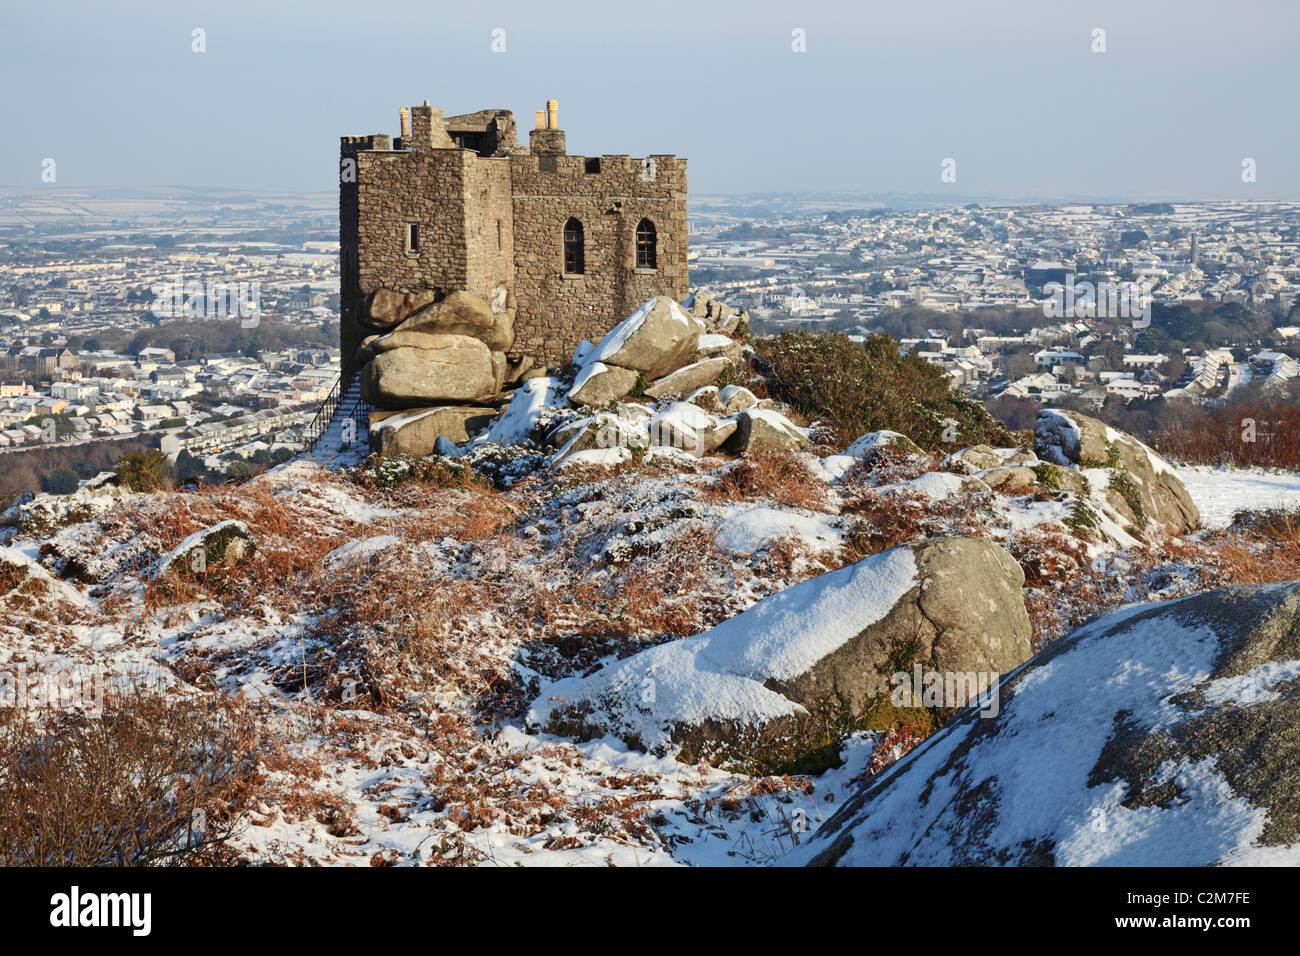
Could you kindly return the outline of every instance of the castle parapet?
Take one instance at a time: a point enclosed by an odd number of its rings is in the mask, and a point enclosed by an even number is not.
[[[357,136],[344,136],[340,138],[341,146],[346,147],[352,147],[351,151],[386,150],[391,150],[391,137],[386,134],[370,134]]]

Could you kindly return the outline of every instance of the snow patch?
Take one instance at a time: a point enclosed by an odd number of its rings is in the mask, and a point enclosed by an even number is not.
[[[560,393],[560,379],[553,377],[536,377],[525,382],[515,392],[508,406],[493,422],[487,432],[485,441],[505,445],[524,443],[541,417],[544,409],[561,405],[564,401]]]
[[[721,549],[737,555],[753,555],[765,550],[782,538],[793,537],[814,553],[834,552],[843,545],[843,535],[832,517],[820,514],[801,514],[764,506],[755,506],[725,518],[718,526],[715,542]]]

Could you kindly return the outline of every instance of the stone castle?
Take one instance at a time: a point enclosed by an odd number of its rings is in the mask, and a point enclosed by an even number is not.
[[[400,134],[395,140],[384,134],[342,137],[340,158],[341,330],[345,380],[357,370],[357,350],[363,339],[389,331],[454,294],[477,296],[512,326],[490,347],[516,371],[564,363],[583,339],[596,341],[640,304],[660,294],[680,300],[688,293],[686,160],[671,155],[582,157],[567,155],[555,100],[537,113],[527,148],[518,142],[513,113],[497,108],[448,117],[430,104],[400,109]]]

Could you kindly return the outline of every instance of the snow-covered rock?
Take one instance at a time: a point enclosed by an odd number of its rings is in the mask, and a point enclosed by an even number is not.
[[[89,603],[83,594],[73,586],[54,577],[36,561],[16,548],[0,546],[0,598],[10,591],[21,591],[25,581],[30,579],[38,582],[39,593],[52,611],[59,603],[66,603],[79,609],[87,607]]]
[[[747,322],[747,313],[728,303],[712,297],[707,291],[697,290],[689,295],[683,303],[683,307],[689,310],[691,315],[706,323],[708,327],[725,336],[729,336],[736,332],[742,322]]]
[[[1039,411],[1035,426],[1035,451],[1040,459],[1061,466],[1104,468],[1111,473],[1106,496],[1111,506],[1140,531],[1150,522],[1172,533],[1182,533],[1199,527],[1200,514],[1175,470],[1161,456],[1137,439],[1096,419],[1073,412],[1045,409]]]
[[[910,674],[915,663],[942,673],[1006,673],[1030,657],[1030,624],[1021,593],[1023,574],[1008,553],[984,540],[946,537],[902,545],[781,591],[703,634],[650,648],[584,677],[561,680],[547,688],[533,704],[530,719],[545,726],[584,724],[660,751],[679,743],[691,759],[704,757],[739,766],[792,756],[825,732],[824,718],[832,714],[863,715],[889,697],[897,669]],[[938,703],[936,710],[949,713],[968,702],[965,695]]]
[[[729,385],[722,388],[719,393],[719,399],[725,412],[732,415],[746,408],[755,407],[758,403],[758,399],[749,389],[739,385]]]
[[[635,449],[644,449],[650,446],[650,434],[644,422],[609,412],[602,412],[583,421],[554,456],[551,468],[555,468],[573,456],[592,450],[622,450],[630,452]],[[599,456],[589,456],[579,461],[591,462]],[[621,456],[617,456],[618,461],[626,460]],[[602,456],[607,459],[616,456]]]
[[[870,464],[884,451],[889,450],[908,455],[924,456],[925,452],[905,435],[889,430],[879,430],[862,435],[848,446],[844,454],[851,457]]]
[[[769,454],[777,452],[798,450],[808,446],[807,430],[797,426],[779,412],[770,409],[746,408],[739,412],[736,418],[738,425],[736,436],[739,450],[746,454]]]
[[[729,368],[734,368],[734,364],[728,358],[707,358],[681,367],[651,382],[645,389],[645,394],[649,397],[658,399],[689,394],[702,387],[713,384]]]
[[[203,573],[207,568],[238,565],[250,559],[256,550],[255,538],[247,524],[237,519],[227,519],[188,536],[160,561],[155,575],[160,578],[176,568],[184,572]]]
[[[700,336],[700,326],[671,298],[660,296],[645,302],[609,332],[595,348],[587,364],[593,362],[646,373],[649,378],[657,378],[694,360]]]
[[[974,476],[990,488],[1003,495],[1012,496],[1024,493],[1035,486],[1038,482],[1037,474],[1033,469],[1024,465],[996,467],[976,472]]]
[[[858,458],[846,455],[832,455],[822,459],[814,459],[809,462],[810,469],[828,484],[839,481],[851,472],[860,463]]]
[[[1132,606],[1110,613],[1053,644],[1001,683],[996,709],[968,710],[879,778],[871,779],[787,862],[850,865],[1181,865],[1300,865],[1300,796],[1295,770],[1300,760],[1300,644],[1300,581],[1280,584],[1233,586],[1159,604]]]
[[[742,556],[759,554],[780,541],[792,538],[813,553],[834,552],[844,545],[844,537],[836,520],[823,514],[794,512],[760,505],[742,509],[722,519],[715,534],[715,545],[723,551]]]
[[[945,472],[929,472],[914,479],[881,487],[880,494],[905,495],[918,495],[939,500],[989,492],[991,487],[978,478]]]
[[[568,394],[568,400],[574,404],[600,407],[629,394],[635,386],[640,376],[637,371],[592,360],[578,374]]]
[[[636,403],[618,403],[610,408],[594,414],[572,418],[562,423],[545,434],[544,442],[556,448],[561,448],[572,438],[594,421],[612,416],[628,424],[647,426],[654,413],[650,408]]]
[[[969,474],[996,468],[1030,465],[1036,463],[1037,459],[1033,453],[1019,448],[994,448],[986,443],[962,449],[947,456],[940,462],[941,466],[950,470],[961,470]]]
[[[696,389],[689,394],[685,396],[685,400],[707,411],[716,412],[722,410],[722,404],[718,387],[713,385],[707,385]]]
[[[695,360],[700,361],[711,358],[726,358],[737,366],[741,363],[743,355],[742,345],[725,335],[711,334],[700,335]]]
[[[697,405],[687,402],[677,402],[656,413],[649,426],[652,442],[656,446],[676,448],[696,457],[701,457],[716,450],[736,431],[738,424],[734,419],[719,419],[707,413]]]
[[[404,454],[419,458],[433,454],[439,438],[462,443],[489,426],[496,414],[496,409],[489,407],[456,405],[414,409],[396,413],[380,418],[373,416],[369,432],[372,448],[379,454],[389,457]]]
[[[44,493],[23,493],[0,516],[0,528],[11,527],[24,534],[47,534],[66,524],[78,522],[109,509],[132,493],[128,489],[118,484],[116,473],[103,471],[95,477],[81,483],[77,490],[67,495]]]
[[[578,368],[583,368],[590,362],[591,358],[595,351],[596,346],[588,340],[583,340],[577,345],[571,362]]]
[[[561,381],[554,377],[541,376],[527,380],[515,391],[509,404],[493,422],[487,433],[486,441],[503,445],[521,444],[535,437],[535,432],[546,423],[548,411],[563,405],[565,397],[561,392]]]
[[[567,453],[561,458],[557,458],[552,466],[556,471],[581,466],[591,467],[596,466],[615,466],[630,461],[632,457],[632,451],[625,447],[614,446],[606,448],[596,447]]]

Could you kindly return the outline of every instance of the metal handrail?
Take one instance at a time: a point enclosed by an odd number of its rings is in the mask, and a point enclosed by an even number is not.
[[[303,432],[308,451],[314,450],[316,445],[326,432],[343,395],[343,379],[341,374],[336,380],[326,398],[318,408],[316,414]]]

